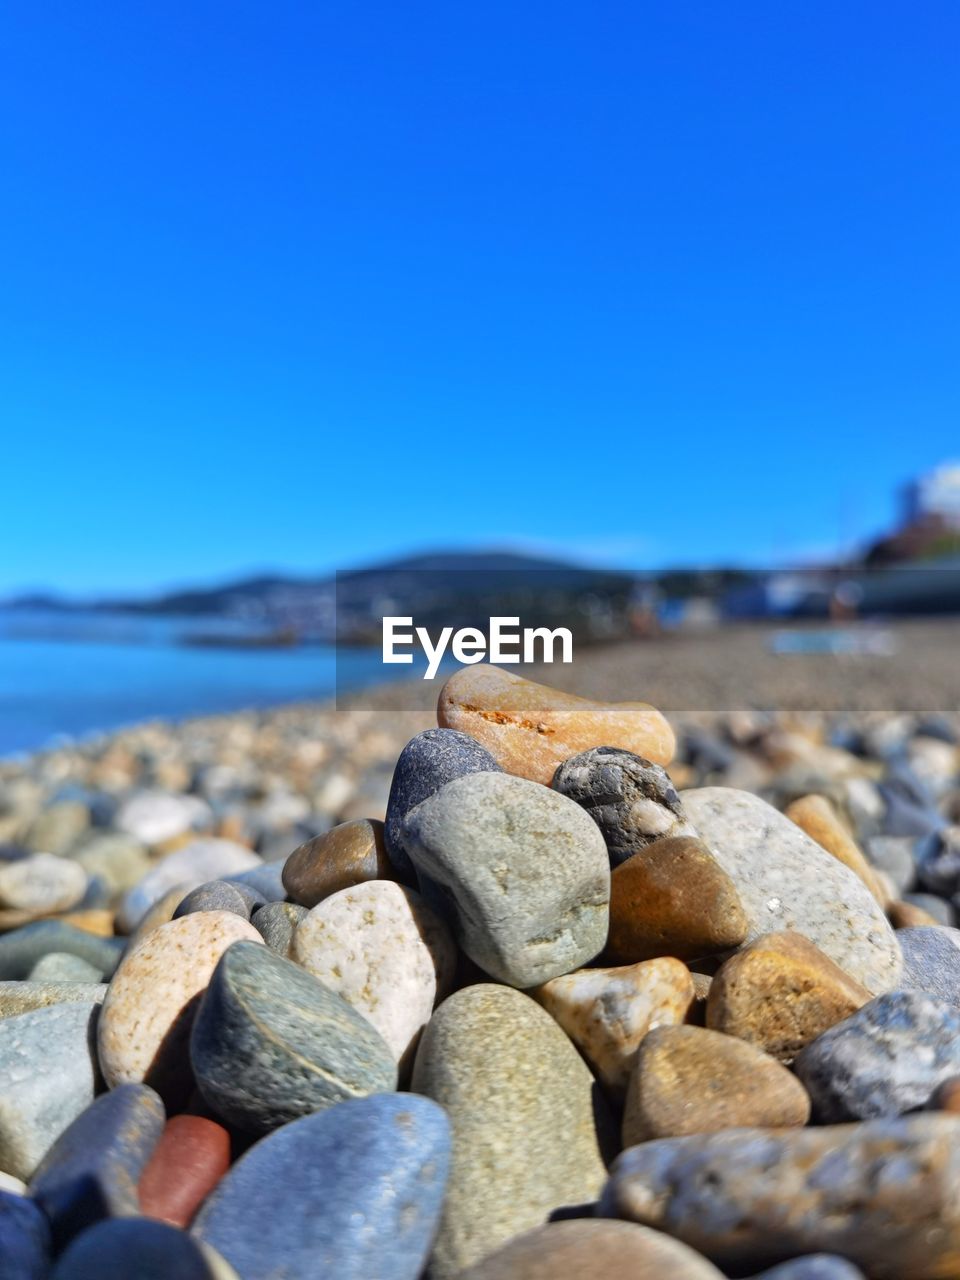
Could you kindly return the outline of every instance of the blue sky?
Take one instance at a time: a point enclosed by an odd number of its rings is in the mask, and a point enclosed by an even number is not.
[[[15,0],[6,7],[0,65],[0,432],[0,591],[44,584],[72,591],[141,590],[275,566],[308,573],[429,546],[520,544],[620,564],[785,561],[876,531],[892,518],[897,484],[960,450],[958,352],[958,9],[951,3],[522,3],[102,3],[91,5]]]

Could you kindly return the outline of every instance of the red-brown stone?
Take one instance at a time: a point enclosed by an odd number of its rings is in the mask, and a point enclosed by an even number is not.
[[[182,1114],[170,1119],[140,1180],[139,1189],[141,1211],[144,1215],[183,1228],[187,1227],[202,1203],[228,1169],[230,1162],[230,1137],[228,1131],[217,1122],[202,1116]]]

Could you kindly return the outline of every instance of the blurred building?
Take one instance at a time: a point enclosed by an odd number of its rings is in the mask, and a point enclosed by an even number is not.
[[[929,522],[960,529],[960,463],[946,463],[911,481],[904,489],[904,525]]]

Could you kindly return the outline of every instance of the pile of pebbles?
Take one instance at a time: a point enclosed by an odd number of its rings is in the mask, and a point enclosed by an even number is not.
[[[139,729],[0,769],[0,1274],[19,1280],[168,1277],[172,1280],[417,1280],[710,1280],[761,1275],[767,1280],[935,1280],[960,1276],[960,763],[957,722],[947,717],[737,714],[669,720],[644,702],[588,702],[486,665],[457,672],[440,694],[437,726],[407,735],[403,719],[299,709]]]

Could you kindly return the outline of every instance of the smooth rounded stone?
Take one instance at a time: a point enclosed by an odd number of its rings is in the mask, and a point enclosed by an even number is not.
[[[848,830],[840,819],[835,808],[827,797],[819,794],[813,794],[798,798],[787,806],[784,815],[798,826],[818,844],[854,873],[866,886],[874,897],[883,902],[884,898],[868,861]]]
[[[268,861],[264,861],[245,870],[225,877],[226,882],[239,887],[245,892],[249,891],[253,896],[250,901],[257,904],[254,908],[284,899],[286,895],[282,879],[282,874],[286,859],[279,857]]]
[[[960,1115],[960,1076],[949,1078],[941,1082],[932,1094],[926,1109],[934,1111],[944,1111]]]
[[[700,958],[738,946],[746,938],[749,924],[734,883],[701,840],[691,837],[682,836],[659,839],[614,868],[611,878],[610,921],[606,955],[613,961],[628,963],[668,955],[687,960]]]
[[[957,893],[960,888],[960,826],[954,825],[925,836],[915,843],[915,854],[919,880],[922,887],[930,892],[948,897]]]
[[[747,1041],[782,1062],[791,1062],[801,1050],[833,1026],[852,1015],[872,998],[868,990],[849,976],[803,935],[787,931],[769,934],[752,943],[726,961],[713,977],[707,998],[706,1025],[713,1030]]]
[[[810,1119],[810,1101],[806,1091],[786,1067],[754,1046],[730,1036],[695,1026],[669,1026],[651,1031],[641,1043],[627,1091],[622,1133],[624,1147],[651,1140],[742,1127],[801,1127]]]
[[[737,1274],[818,1250],[839,1254],[863,1269],[874,1280],[940,1280],[956,1274],[960,1234],[960,1116],[924,1114],[859,1124],[794,1130],[750,1129],[654,1141],[629,1149],[617,1159],[599,1205],[602,1216],[629,1220],[663,1230]]]
[[[682,793],[685,810],[717,860],[736,885],[749,921],[748,941],[773,931],[791,930],[806,936],[848,974],[874,994],[895,988],[903,967],[896,935],[875,899],[858,878],[782,814],[755,795],[730,788],[705,788]]]
[[[551,1223],[525,1233],[460,1275],[459,1280],[631,1280],[724,1280],[722,1274],[702,1256],[666,1235],[632,1223],[583,1219]]]
[[[889,836],[924,837],[938,833],[946,824],[926,789],[902,776],[890,778],[878,785],[878,791],[884,806],[882,834]]]
[[[656,1027],[680,1025],[688,1015],[695,998],[695,981],[686,966],[674,958],[666,957],[623,967],[583,969],[551,980],[529,992],[573,1041],[605,1087],[617,1098],[622,1098],[642,1040]]]
[[[39,959],[28,976],[29,981],[50,984],[74,982],[88,984],[101,984],[104,975],[100,969],[78,956],[65,952],[50,952]]]
[[[666,837],[697,836],[685,816],[679,796],[669,776],[661,766],[629,751],[601,745],[571,757],[558,766],[552,780],[552,788],[583,807],[600,829],[606,843],[611,863],[615,867],[652,842]]]
[[[957,922],[957,915],[951,903],[936,895],[918,892],[904,894],[903,901],[925,912],[933,918],[937,924],[948,927],[954,927]]]
[[[605,1179],[603,1152],[611,1122],[596,1094],[592,1075],[573,1045],[550,1016],[526,995],[504,986],[482,984],[461,989],[440,1006],[424,1033],[415,1062],[412,1089],[443,1105],[453,1129],[453,1158],[448,1191],[431,1264],[432,1280],[448,1280],[524,1231],[543,1224],[553,1211],[594,1201]]]
[[[813,1254],[788,1261],[756,1276],[753,1280],[866,1280],[861,1270],[845,1259],[836,1255],[820,1254]]]
[[[896,991],[876,998],[846,1020],[827,1031],[798,1055],[793,1068],[811,1096],[815,1117],[824,1123],[899,1115],[927,1104],[939,1084],[960,1072],[960,1010],[957,1006],[918,992]]]
[[[126,1084],[100,1096],[75,1119],[49,1150],[32,1178],[30,1193],[48,1217],[56,1250],[62,1249],[73,1237],[103,1218],[137,1215],[140,1208],[136,1190],[139,1177],[161,1135],[165,1119],[164,1106],[155,1091],[142,1084]]]
[[[0,863],[0,907],[39,915],[68,910],[82,900],[88,884],[87,874],[81,866],[71,859],[48,853],[39,852],[15,861]]]
[[[898,941],[900,931],[908,928],[938,926],[940,921],[921,908],[910,903],[899,901],[892,901],[887,908],[887,915],[893,927],[898,933]],[[909,986],[901,977],[901,986]]]
[[[960,1007],[960,930],[935,926],[902,928],[897,934],[904,957],[904,973],[900,983],[902,989],[924,993]]]
[[[191,1037],[190,1055],[196,1082],[206,1102],[222,1119],[248,1132],[263,1134],[292,1120],[349,1099],[396,1089],[398,1072],[392,1050],[363,1014],[298,966],[274,954],[265,946],[240,942],[223,954],[199,1007]]]
[[[181,1114],[169,1120],[140,1178],[138,1189],[140,1211],[144,1215],[186,1229],[192,1221],[198,1209],[229,1168],[231,1159],[231,1136],[222,1125],[204,1116]]]
[[[140,1216],[104,1221],[75,1239],[58,1261],[49,1280],[139,1280],[238,1280],[236,1271],[212,1248],[170,1225]]]
[[[222,954],[236,941],[249,940],[262,946],[262,939],[250,923],[226,912],[201,912],[160,926],[125,956],[112,981],[102,1007],[98,1032],[99,1060],[107,1084],[111,1087],[127,1082],[144,1082],[155,1088],[167,1104],[178,1102],[190,1085],[188,1042],[197,1006]]]
[[[132,796],[121,805],[114,819],[114,828],[146,845],[157,845],[190,831],[208,828],[213,824],[212,810],[206,802],[198,797],[184,794],[157,792],[141,792]]]
[[[402,827],[408,812],[458,777],[480,772],[500,772],[500,766],[492,755],[471,736],[451,729],[427,729],[409,741],[400,753],[393,775],[384,825],[384,845],[388,858],[402,879],[415,882],[415,871],[403,845]]]
[[[117,914],[118,927],[127,932],[132,932],[154,904],[178,886],[183,886],[183,895],[211,880],[216,879],[260,865],[260,858],[246,847],[227,840],[212,838],[194,841],[161,859],[141,881],[124,896]]]
[[[23,1180],[18,1178],[13,1175],[0,1171],[0,1192],[17,1195],[26,1195],[28,1190],[27,1185]]]
[[[341,824],[298,847],[287,859],[283,871],[283,883],[286,893],[293,902],[311,908],[338,891],[369,881],[396,879],[396,874],[385,850],[382,822],[360,819]]]
[[[92,1101],[99,1082],[95,1050],[96,1020],[101,1007],[90,1003],[62,1003],[0,1020],[0,1169],[28,1181],[44,1156],[61,1134]]]
[[[151,868],[152,862],[144,845],[130,837],[118,832],[96,832],[85,840],[80,848],[71,852],[71,858],[84,869],[89,877],[102,880],[112,898],[121,895],[138,883]]]
[[[231,1169],[201,1209],[193,1229],[194,1237],[213,1245],[234,1266],[241,1280],[304,1280],[308,1277],[330,1276],[342,1280],[418,1280],[427,1261],[444,1196],[450,1156],[450,1125],[442,1109],[425,1098],[399,1094],[382,1094],[345,1103],[286,1125],[255,1144]]]
[[[251,918],[251,922],[263,938],[270,950],[288,959],[293,959],[293,941],[296,930],[308,914],[307,908],[289,902],[272,902],[258,909]]]
[[[172,919],[178,919],[191,914],[206,911],[226,911],[236,915],[245,920],[250,920],[252,904],[258,900],[251,890],[244,892],[242,888],[222,880],[214,880],[206,883],[192,890],[183,898],[174,912]]]
[[[889,876],[898,895],[902,895],[913,887],[916,880],[916,864],[914,856],[914,849],[917,842],[914,837],[874,836],[867,841],[866,852],[871,865]]]
[[[163,895],[145,914],[127,941],[127,951],[134,950],[151,933],[160,926],[171,921],[178,906],[189,891],[185,885],[178,885]]]
[[[0,981],[0,1020],[38,1009],[65,1003],[101,1004],[107,991],[106,983],[82,983],[76,982],[52,983],[33,981]]]
[[[670,764],[676,745],[672,728],[657,709],[644,702],[607,703],[586,699],[538,684],[495,666],[484,664],[464,667],[447,680],[440,693],[437,718],[440,727],[465,732],[485,747],[508,773],[550,786],[557,765],[581,752],[604,745],[632,752],[657,764]]]
[[[582,809],[567,798],[527,780],[502,773],[478,773],[455,779],[408,813],[403,830],[404,844],[420,876],[430,882],[428,901],[446,911],[459,945],[476,964],[497,980],[522,989],[537,985],[585,964],[600,952],[608,935],[610,872],[606,846],[598,828]]]
[[[49,1226],[43,1213],[31,1200],[0,1188],[0,1273],[12,1280],[47,1280],[52,1259],[52,1252]]]
[[[59,854],[67,852],[79,840],[90,825],[91,817],[89,806],[79,801],[64,801],[46,807],[36,818],[25,835],[24,844],[30,850]]]
[[[293,939],[293,958],[329,990],[335,992],[362,1014],[383,1038],[397,1062],[405,1064],[436,1004],[452,988],[457,960],[456,949],[446,925],[415,892],[391,881],[370,881],[329,896],[310,911],[298,927]]]

